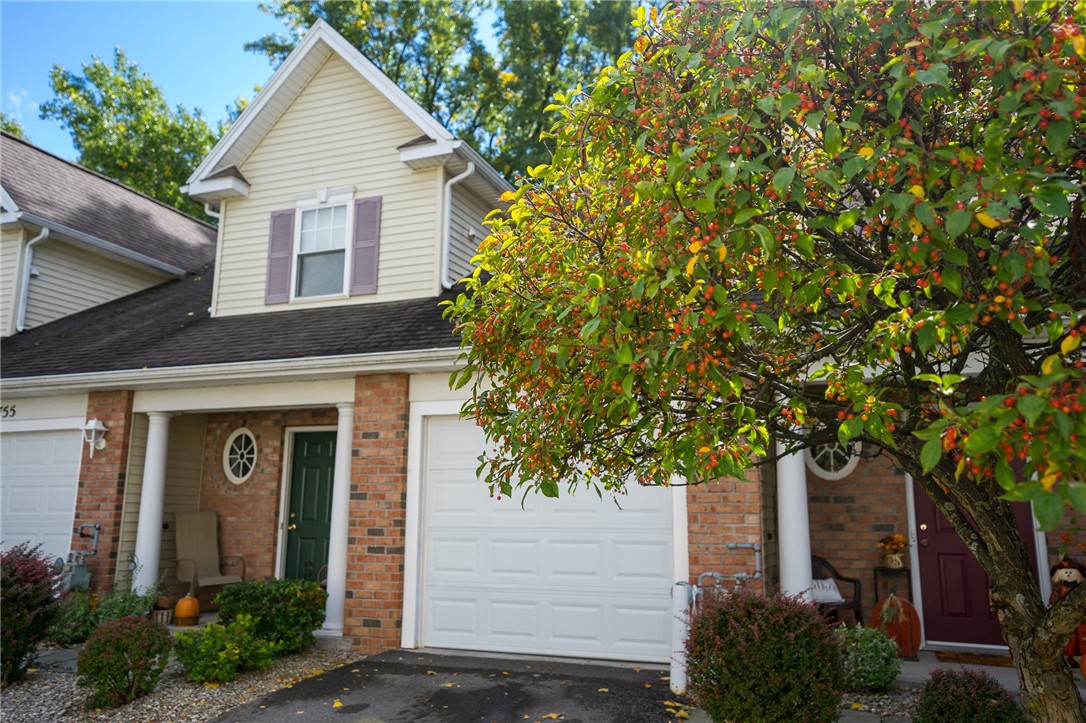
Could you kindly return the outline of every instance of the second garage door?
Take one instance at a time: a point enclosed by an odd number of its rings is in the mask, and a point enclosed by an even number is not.
[[[43,551],[53,558],[66,558],[70,547],[81,454],[81,438],[78,430],[5,433],[0,441],[0,490],[2,494],[2,533],[4,550],[22,542],[42,545]]]
[[[673,581],[671,490],[660,488],[634,488],[618,502],[584,489],[556,500],[530,494],[522,510],[520,499],[490,499],[484,484],[476,478],[477,457],[485,446],[482,433],[473,423],[453,417],[427,418],[422,600],[422,646],[663,662],[670,657],[671,602],[670,591]]]

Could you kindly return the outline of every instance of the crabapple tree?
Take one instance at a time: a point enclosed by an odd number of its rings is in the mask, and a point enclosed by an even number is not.
[[[550,496],[581,486],[617,491],[629,482],[666,485],[676,477],[695,484],[775,460],[773,439],[790,451],[834,440],[889,456],[934,499],[992,580],[991,598],[1019,671],[1024,704],[1039,721],[1086,721],[1060,647],[1086,613],[1086,585],[1046,610],[1007,502],[1029,500],[1047,530],[1086,510],[1086,397],[1081,339],[1086,330],[1086,217],[1083,212],[1086,90],[1085,4],[1051,2],[693,2],[671,13],[641,16],[635,46],[588,87],[555,97],[554,157],[518,186],[481,247],[469,288],[448,310],[462,331],[464,368],[453,378],[474,390],[464,410],[485,429],[494,448],[484,457],[486,479],[495,494],[509,495],[518,487]]]

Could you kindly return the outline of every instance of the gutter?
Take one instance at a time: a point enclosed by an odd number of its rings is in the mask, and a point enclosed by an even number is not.
[[[41,224],[41,230],[36,237],[28,241],[24,250],[23,263],[20,275],[20,285],[18,299],[18,310],[15,325],[15,332],[22,332],[25,328],[25,320],[27,309],[29,290],[29,284],[32,274],[33,250],[36,245],[49,237],[51,228]]]
[[[394,371],[409,373],[452,371],[462,366],[459,358],[463,351],[460,347],[326,357],[309,357],[263,361],[236,362],[211,365],[192,365],[151,369],[137,369],[0,379],[5,398],[12,398],[101,389],[181,388],[203,385],[220,385],[259,382],[271,380],[307,380]]]
[[[161,261],[78,230],[64,225],[55,223],[45,218],[29,212],[19,212],[18,220],[42,227],[48,227],[55,233],[121,257],[136,263],[156,270],[176,278],[182,278],[187,274],[186,270]]]
[[[469,162],[464,172],[446,181],[444,188],[443,211],[443,229],[441,271],[441,281],[443,289],[451,289],[457,281],[449,279],[451,248],[451,225],[452,187],[466,179],[475,173],[477,165],[473,162]]]

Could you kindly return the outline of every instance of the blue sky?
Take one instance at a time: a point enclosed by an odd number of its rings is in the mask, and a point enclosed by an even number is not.
[[[76,160],[69,133],[56,120],[40,120],[38,107],[53,97],[49,84],[49,71],[55,63],[78,74],[94,54],[112,64],[114,48],[119,46],[162,89],[169,104],[201,109],[211,125],[226,116],[226,109],[238,95],[252,97],[254,86],[264,84],[274,70],[264,56],[244,51],[243,45],[268,33],[284,30],[280,22],[260,11],[257,2],[160,2],[149,0],[130,2],[64,2],[0,0],[0,110],[19,121],[31,142],[62,157]]]

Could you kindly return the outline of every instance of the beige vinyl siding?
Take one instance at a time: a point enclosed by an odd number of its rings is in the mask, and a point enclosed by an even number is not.
[[[128,295],[164,282],[166,276],[114,261],[107,257],[78,246],[50,238],[36,245],[33,250],[32,265],[40,274],[30,280],[27,302],[26,325],[28,329]]]
[[[494,207],[492,203],[483,200],[459,184],[453,187],[451,223],[450,228],[450,279],[456,281],[470,274],[472,269],[471,258],[475,255],[478,245],[488,233],[488,227],[483,224],[483,220]],[[468,233],[471,228],[475,229],[477,236],[473,241]]]
[[[7,336],[14,333],[15,314],[17,302],[16,294],[22,247],[25,241],[25,230],[16,227],[0,231],[0,336]]]
[[[206,416],[201,414],[187,414],[170,419],[163,519],[166,529],[162,530],[159,574],[164,573],[167,588],[176,582],[176,553],[174,520],[177,513],[198,511],[199,505]],[[118,581],[126,579],[135,548],[147,441],[148,417],[143,413],[134,416],[122,518],[117,575]]]
[[[318,188],[355,187],[354,198],[382,196],[378,291],[372,295],[293,301],[288,308],[322,307],[425,297],[434,294],[436,274],[435,264],[440,186],[439,169],[413,171],[400,161],[397,147],[418,137],[421,132],[338,56],[331,56],[239,168],[251,187],[249,198],[224,201],[214,314],[220,316],[284,310],[288,305],[265,306],[264,302],[270,213],[296,207],[298,196],[315,193]]]

